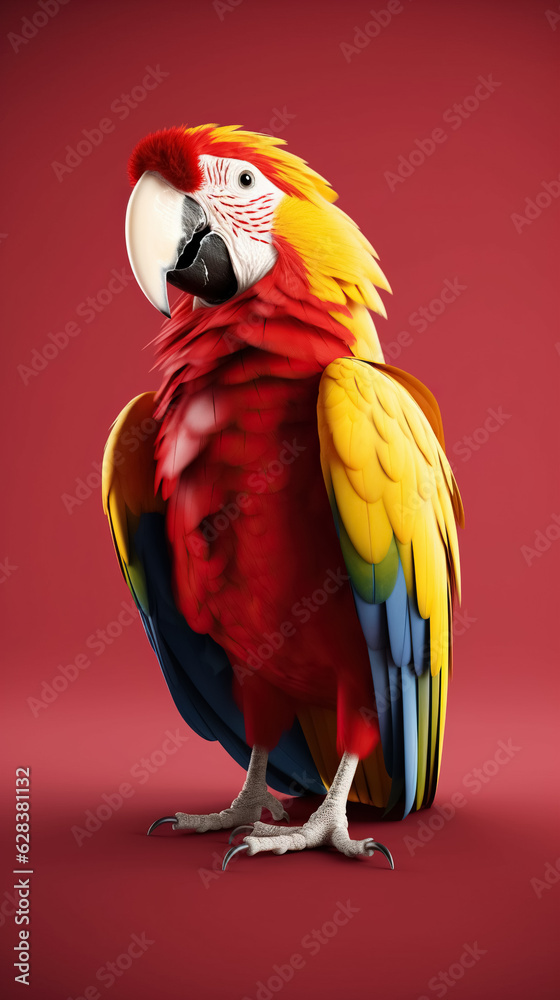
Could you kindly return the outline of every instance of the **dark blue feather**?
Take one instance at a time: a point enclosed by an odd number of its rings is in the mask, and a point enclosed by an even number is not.
[[[194,633],[176,607],[171,588],[171,569],[165,533],[164,516],[158,513],[144,513],[132,541],[145,573],[150,614],[140,611],[145,630],[157,656],[166,681],[177,708],[187,724],[199,735],[210,740],[218,740],[226,750],[242,767],[247,768],[251,751],[245,740],[243,716],[232,695],[233,673],[225,651],[208,636]],[[324,794],[325,790],[297,719],[269,755],[267,779],[270,786],[281,792],[293,795],[308,792]]]

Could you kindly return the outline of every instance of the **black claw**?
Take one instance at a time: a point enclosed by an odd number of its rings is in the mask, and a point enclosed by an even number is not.
[[[382,844],[372,839],[368,840],[364,846],[370,857],[376,850],[383,854],[389,862],[392,870],[394,870],[394,862],[390,850]]]
[[[253,824],[249,825],[241,825],[232,830],[230,834],[228,842],[231,844],[235,836],[236,836],[242,831],[247,831],[252,832],[254,828]]]
[[[176,815],[171,817],[163,817],[153,822],[149,828],[147,832],[147,836],[150,836],[153,831],[160,825],[166,823],[177,823],[177,819]]]
[[[238,845],[231,848],[226,854],[223,860],[222,867],[222,871],[225,871],[227,866],[229,862],[237,853],[248,850],[249,845],[243,843]]]

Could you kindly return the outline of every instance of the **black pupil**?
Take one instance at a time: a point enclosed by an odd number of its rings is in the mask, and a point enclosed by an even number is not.
[[[252,183],[253,179],[251,173],[245,172],[241,174],[239,179],[242,186],[249,187]]]

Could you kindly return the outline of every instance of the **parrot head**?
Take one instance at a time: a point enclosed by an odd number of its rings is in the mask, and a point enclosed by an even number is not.
[[[180,127],[165,129],[147,136],[135,148],[128,164],[133,189],[126,214],[127,251],[136,280],[149,301],[169,318],[167,282],[195,297],[195,305],[217,306],[252,287],[280,262],[286,274],[291,272],[314,295],[327,302],[346,306],[349,300],[386,315],[375,285],[391,290],[375,258],[375,251],[349,217],[332,204],[338,197],[328,183],[303,160],[283,149],[283,140],[229,126],[204,125],[192,128]]]

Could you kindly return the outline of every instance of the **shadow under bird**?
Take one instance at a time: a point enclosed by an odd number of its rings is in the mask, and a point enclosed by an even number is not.
[[[347,800],[373,805],[372,815],[398,819],[433,803],[440,768],[451,660],[453,604],[460,591],[457,525],[464,524],[461,500],[445,451],[440,411],[430,391],[412,375],[385,363],[371,313],[386,314],[378,289],[391,292],[373,249],[354,222],[334,204],[337,196],[325,180],[275,138],[230,127],[170,128],[148,136],[135,148],[128,167],[133,188],[126,217],[127,248],[134,274],[147,299],[168,318],[155,341],[161,387],[133,398],[114,422],[104,455],[102,493],[119,562],[179,713],[199,736],[218,742],[248,773],[242,789],[230,806],[208,816],[178,812],[152,824],[172,822],[174,830],[230,831],[243,837],[224,857],[224,868],[232,855],[332,847],[350,857],[381,851],[394,868],[390,850],[372,838],[353,840],[348,833]],[[289,816],[269,787],[283,794],[323,794],[321,805],[301,827],[281,826]],[[182,292],[171,314],[167,292],[168,281]],[[260,822],[265,808],[277,825]]]

